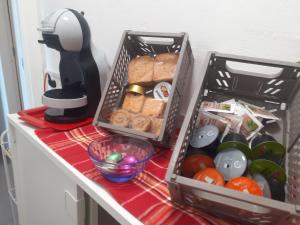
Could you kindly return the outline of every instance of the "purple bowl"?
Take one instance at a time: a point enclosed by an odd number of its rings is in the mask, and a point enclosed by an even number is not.
[[[116,182],[125,182],[130,180],[137,176],[141,172],[142,172],[147,162],[151,157],[154,151],[152,144],[147,141],[124,136],[118,135],[113,135],[90,143],[88,147],[88,153],[96,167],[105,178],[111,181]],[[117,163],[108,162],[104,159],[108,156],[114,152],[121,153],[123,160]]]

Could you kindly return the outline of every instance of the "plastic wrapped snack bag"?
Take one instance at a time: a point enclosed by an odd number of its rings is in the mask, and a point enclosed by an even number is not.
[[[228,133],[230,129],[230,125],[228,121],[224,118],[214,114],[208,112],[202,111],[200,111],[198,118],[197,123],[199,126],[212,125],[216,126],[222,134],[222,138]]]
[[[230,126],[230,132],[238,133],[240,132],[240,128],[242,124],[242,117],[240,115],[224,113],[218,113],[218,115],[224,118],[229,122]]]
[[[244,110],[243,114],[241,115],[242,119],[242,123],[240,129],[240,134],[244,135],[245,136],[247,140],[249,140],[260,131],[263,127],[263,126],[260,121],[247,110]]]
[[[261,107],[251,104],[248,103],[243,101],[239,101],[240,103],[241,104],[245,106],[245,108],[246,108],[256,117],[269,120],[281,120],[271,112],[268,110],[264,108],[266,107]]]
[[[221,103],[215,102],[203,101],[201,105],[201,109],[202,111],[211,112],[219,112],[230,113],[234,113],[235,109],[235,103]]]
[[[233,114],[237,115],[239,116],[243,114],[245,109],[246,109],[245,106],[234,99],[230,99],[228,100],[220,103],[225,104],[229,104],[233,106]]]

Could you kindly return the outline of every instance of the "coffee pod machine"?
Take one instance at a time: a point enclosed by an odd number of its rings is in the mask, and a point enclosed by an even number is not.
[[[42,103],[49,108],[44,113],[45,120],[57,123],[73,123],[82,121],[90,117],[94,117],[101,95],[101,91],[100,76],[101,82],[105,80],[108,69],[108,65],[104,54],[96,51],[91,44],[91,33],[87,22],[82,13],[72,9],[59,9],[48,16],[42,21],[42,25],[39,29],[42,33],[42,40],[37,41],[45,45],[50,48],[56,50],[60,53],[59,72],[61,83],[61,88],[56,88],[55,83],[50,79],[49,85],[54,88],[45,92],[42,97]]]

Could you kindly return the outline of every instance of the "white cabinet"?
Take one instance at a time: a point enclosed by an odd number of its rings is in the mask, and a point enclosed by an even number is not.
[[[73,180],[66,175],[63,170],[59,167],[43,153],[30,136],[10,123],[9,129],[10,145],[10,150],[12,154],[13,168],[16,192],[16,199],[20,225],[85,225],[85,206],[84,193]]]
[[[99,223],[101,225],[112,224],[111,220],[102,209],[98,211],[98,204],[115,220],[121,224],[132,225],[142,225],[142,223],[125,209],[104,189],[98,184],[89,179],[68,163],[40,140],[34,133],[34,129],[20,120],[16,114],[8,115],[9,121],[9,136],[11,161],[13,170],[13,175],[8,178],[15,187],[19,225],[96,225]]]
[[[4,169],[6,182],[7,186],[8,196],[10,201],[10,205],[11,213],[13,220],[13,225],[15,225],[19,224],[18,222],[17,207],[16,201],[15,188],[13,172],[12,156],[10,151],[9,149],[9,145],[7,139],[7,130],[1,134],[0,139],[0,148],[2,153]]]

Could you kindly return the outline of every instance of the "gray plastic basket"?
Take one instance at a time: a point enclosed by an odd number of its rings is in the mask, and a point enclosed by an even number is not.
[[[236,56],[210,52],[203,65],[200,76],[204,78],[202,83],[196,91],[191,101],[170,162],[166,177],[171,195],[172,201],[176,204],[185,205],[189,205],[218,215],[230,217],[247,224],[298,224],[300,216],[300,195],[299,191],[300,177],[300,140],[299,136],[300,132],[300,66],[299,64]],[[240,99],[275,110],[275,114],[282,119],[278,126],[275,122],[266,126],[266,131],[268,132],[287,147],[287,153],[285,165],[288,178],[286,186],[286,202],[281,202],[267,198],[259,197],[217,186],[208,184],[184,177],[180,175],[180,167],[188,146],[190,138],[196,123],[202,100],[215,100],[220,101],[230,99],[234,97]],[[233,69],[230,67],[228,62],[247,64],[281,68],[281,72],[277,74],[269,75]]]
[[[115,60],[107,82],[94,119],[94,125],[109,129],[115,132],[139,138],[146,138],[158,145],[168,145],[175,128],[177,114],[179,113],[180,101],[184,93],[185,81],[188,80],[192,72],[193,64],[194,60],[187,33],[161,33],[147,32],[125,31],[123,34],[119,48],[116,54]],[[127,83],[127,68],[130,60],[138,55],[153,55],[167,52],[172,52],[179,53],[179,58],[176,67],[170,95],[164,114],[164,121],[159,136],[150,133],[137,131],[132,129],[113,125],[108,122],[109,118],[114,109],[120,106],[125,87]]]

